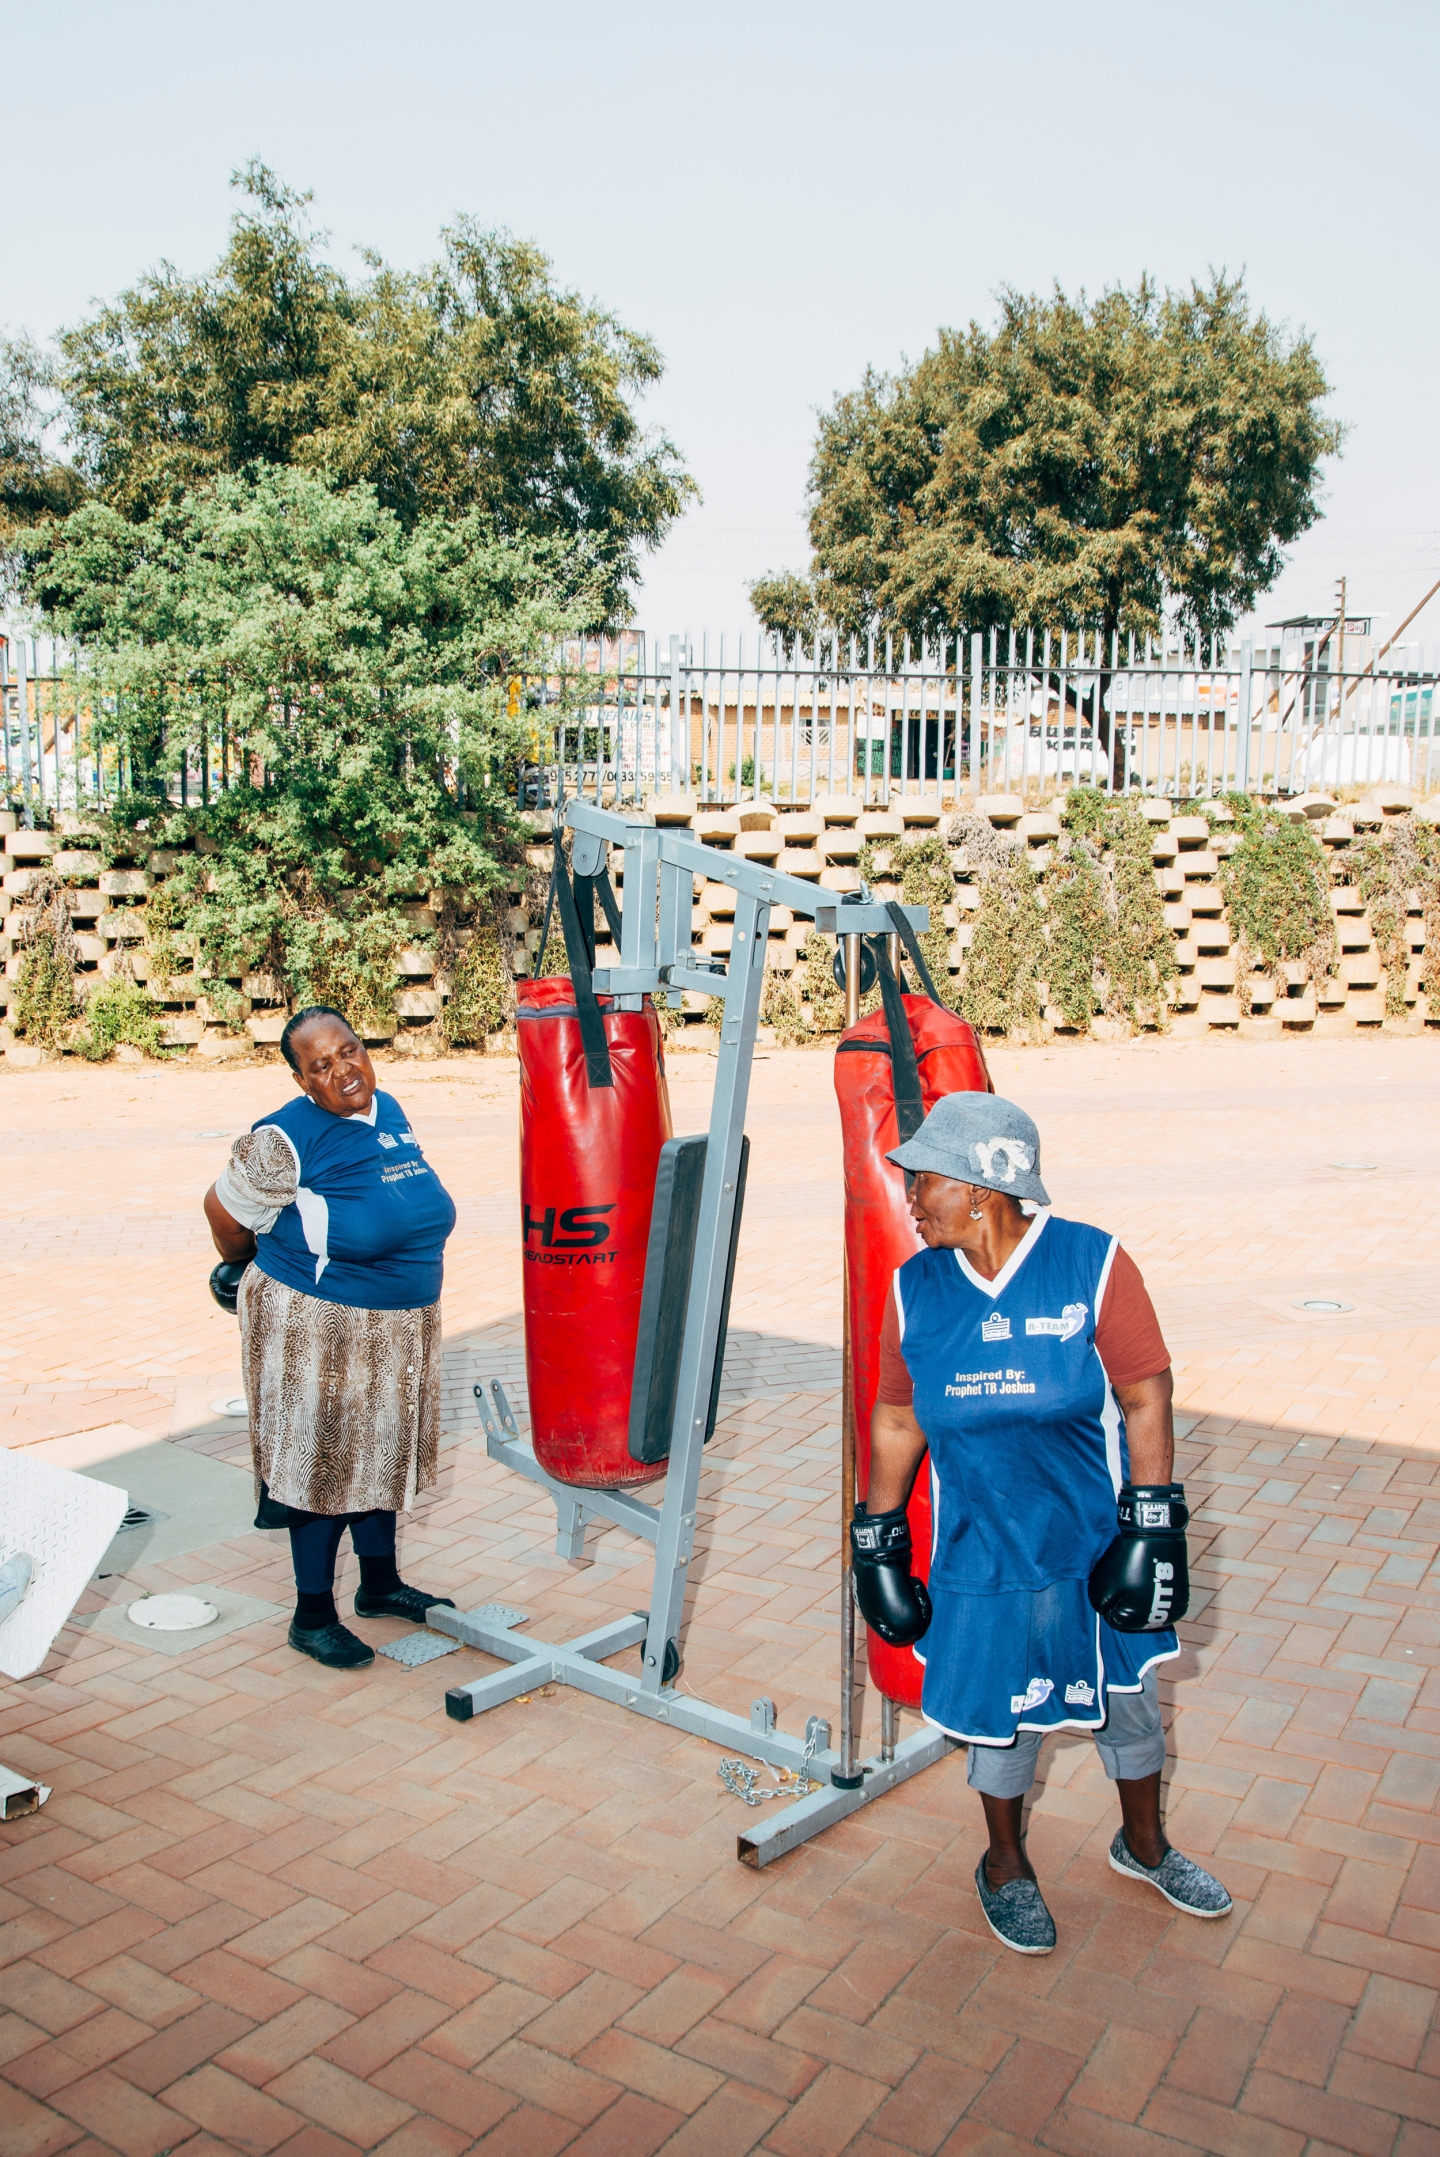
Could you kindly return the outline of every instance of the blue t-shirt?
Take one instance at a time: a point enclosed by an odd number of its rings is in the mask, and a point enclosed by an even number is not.
[[[337,1116],[319,1107],[307,1094],[255,1123],[253,1130],[276,1127],[292,1145],[298,1163],[298,1198],[281,1211],[271,1231],[258,1235],[255,1262],[261,1271],[295,1290],[343,1306],[378,1310],[422,1308],[438,1300],[443,1283],[443,1247],[457,1220],[454,1204],[425,1158],[395,1097],[377,1090],[372,1105],[375,1119]]]
[[[905,1361],[914,1381],[914,1410],[930,1448],[935,1506],[931,1584],[979,1595],[1042,1589],[1064,1578],[1083,1580],[1116,1534],[1116,1494],[1129,1469],[1123,1418],[1095,1346],[1097,1315],[1116,1245],[1114,1237],[1087,1225],[1042,1214],[995,1282],[981,1280],[952,1249],[924,1249],[898,1271]]]

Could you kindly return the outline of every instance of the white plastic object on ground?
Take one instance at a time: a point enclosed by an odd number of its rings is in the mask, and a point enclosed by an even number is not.
[[[135,1625],[149,1629],[174,1632],[198,1629],[215,1621],[219,1614],[216,1605],[194,1596],[179,1594],[164,1594],[141,1598],[128,1607],[127,1616]]]

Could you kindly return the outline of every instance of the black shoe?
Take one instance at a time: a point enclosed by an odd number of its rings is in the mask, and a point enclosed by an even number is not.
[[[292,1620],[289,1628],[288,1643],[292,1648],[329,1667],[341,1669],[353,1669],[366,1666],[374,1660],[374,1650],[339,1622],[317,1629],[302,1629]]]
[[[427,1611],[434,1606],[455,1607],[453,1599],[429,1594],[402,1583],[382,1596],[366,1596],[363,1590],[356,1590],[353,1607],[356,1615],[367,1618],[392,1617],[424,1625]]]

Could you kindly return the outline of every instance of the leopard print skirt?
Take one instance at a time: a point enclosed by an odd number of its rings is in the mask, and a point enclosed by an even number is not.
[[[378,1509],[409,1511],[417,1492],[435,1484],[437,1470],[441,1361],[440,1305],[390,1311],[347,1307],[294,1291],[251,1265],[243,1276],[239,1296],[242,1355],[257,1500],[262,1480],[277,1501],[310,1512],[332,1516]]]

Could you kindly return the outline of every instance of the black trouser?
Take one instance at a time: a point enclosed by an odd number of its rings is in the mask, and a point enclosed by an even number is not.
[[[323,1594],[333,1589],[336,1563],[341,1540],[347,1525],[357,1557],[375,1558],[393,1557],[396,1546],[396,1513],[392,1510],[374,1510],[359,1514],[333,1516],[312,1514],[299,1516],[289,1527],[296,1586],[302,1594]]]

